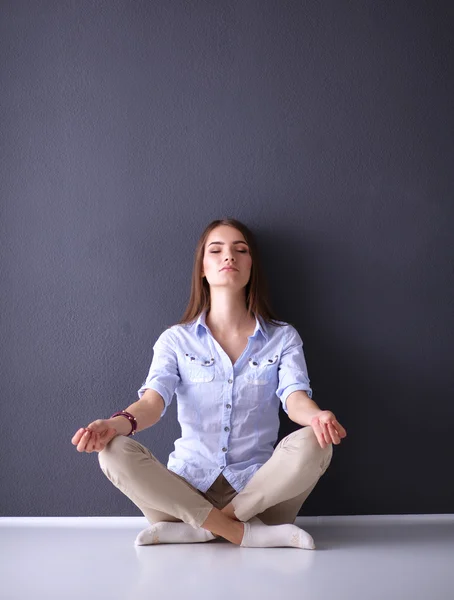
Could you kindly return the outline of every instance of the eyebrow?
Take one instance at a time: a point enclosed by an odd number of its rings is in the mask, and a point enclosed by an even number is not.
[[[225,243],[221,241],[213,241],[207,246],[211,246],[213,244],[219,244],[224,245]],[[236,240],[238,241],[234,241],[233,244],[244,243],[242,244],[248,245],[247,242],[246,242],[242,240]]]

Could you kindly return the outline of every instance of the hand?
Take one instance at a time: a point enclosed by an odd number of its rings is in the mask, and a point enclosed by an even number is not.
[[[340,423],[336,419],[334,414],[330,411],[324,410],[326,411],[321,411],[313,417],[312,417],[310,425],[313,429],[316,436],[321,447],[325,448],[329,443],[340,444],[341,438],[345,438],[347,434],[346,431]]]
[[[112,425],[110,420],[96,420],[88,425],[86,428],[79,429],[74,435],[71,441],[73,445],[76,445],[78,452],[85,452],[90,453],[94,451],[101,452],[105,447],[118,433],[116,429]]]

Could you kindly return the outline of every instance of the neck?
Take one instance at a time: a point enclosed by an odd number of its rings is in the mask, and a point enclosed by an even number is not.
[[[248,316],[247,307],[245,303],[244,296],[240,296],[219,298],[219,295],[211,298],[211,306],[206,315],[206,325],[214,332],[230,334],[235,333],[240,334],[244,329],[249,328],[255,319]]]

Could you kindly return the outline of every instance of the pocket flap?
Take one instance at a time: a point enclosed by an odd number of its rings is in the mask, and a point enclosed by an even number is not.
[[[214,357],[203,357],[199,355],[192,353],[185,353],[184,357],[187,363],[187,364],[201,366],[210,366],[214,364]]]
[[[279,355],[275,355],[260,360],[253,358],[255,357],[250,357],[248,362],[250,367],[253,368],[257,369],[265,367],[269,365],[272,365],[276,363],[279,357]]]

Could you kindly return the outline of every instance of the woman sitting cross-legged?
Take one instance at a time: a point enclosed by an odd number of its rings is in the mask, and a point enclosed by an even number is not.
[[[196,249],[190,299],[182,320],[164,331],[155,342],[153,357],[147,378],[138,392],[139,400],[108,419],[99,419],[78,430],[71,440],[79,452],[98,452],[100,467],[109,480],[140,509],[151,525],[139,534],[135,541],[136,545],[204,542],[220,537],[242,547],[268,547],[287,546],[314,550],[315,544],[310,534],[293,524],[302,505],[328,467],[333,453],[333,444],[338,444],[347,433],[331,411],[320,409],[312,398],[301,336],[292,324],[275,319],[268,301],[254,236],[245,225],[233,218],[211,222],[201,236]],[[165,467],[150,450],[130,436],[159,422],[172,400],[176,393],[181,434]],[[302,426],[276,444],[279,426],[279,402],[292,421]]]

